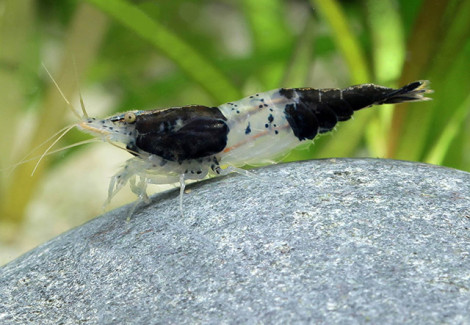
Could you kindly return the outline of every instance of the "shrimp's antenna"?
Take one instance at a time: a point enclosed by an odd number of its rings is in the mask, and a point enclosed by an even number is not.
[[[44,158],[53,146],[72,129],[76,126],[74,125],[70,125],[72,126],[67,127],[63,133],[55,140],[52,143],[40,157],[33,170],[31,176],[33,176],[43,158]]]
[[[73,125],[68,125],[70,126],[66,126],[58,131],[52,135],[47,139],[40,144],[35,147],[37,148],[35,148],[20,161],[19,164],[21,164],[24,162],[26,162],[30,160],[26,160],[31,154],[37,150],[48,143],[50,141],[63,132],[67,129],[68,129],[72,126],[75,126]]]
[[[78,90],[80,102],[81,107],[83,115],[84,118],[88,119],[89,117],[86,110],[81,92],[80,87],[78,84]],[[78,79],[77,66],[75,58],[75,56],[74,55],[73,60],[74,72],[76,79],[77,81]]]
[[[85,140],[62,147],[52,151],[49,152],[45,155],[51,155],[59,152],[65,150],[78,146],[90,143],[98,142],[101,141],[97,138],[93,138],[91,139]]]
[[[28,162],[38,158],[40,156],[37,156],[29,158],[34,152],[43,146],[70,127],[71,126],[66,126],[60,130],[55,133],[47,139],[40,144],[35,147],[32,151],[24,156],[20,161],[16,163],[12,166],[9,168],[13,169],[20,165]]]
[[[81,120],[83,119],[78,113],[75,109],[74,107],[66,97],[59,86],[55,80],[52,75],[47,68],[43,62],[42,65],[45,70],[55,85],[62,97],[74,114],[77,117]],[[87,117],[86,115],[85,117]]]
[[[84,118],[88,119],[89,117],[86,111],[84,103],[80,89],[79,88],[79,93],[80,103],[82,110],[82,111]]]
[[[96,138],[92,138],[92,139],[85,140],[54,150],[50,151],[45,154],[45,156],[51,155],[71,148],[90,143],[97,142],[100,140]],[[9,168],[7,168],[12,170],[18,166],[25,163],[38,159],[40,157],[39,155],[30,158],[26,158],[26,157]],[[1,169],[2,171],[5,169]]]

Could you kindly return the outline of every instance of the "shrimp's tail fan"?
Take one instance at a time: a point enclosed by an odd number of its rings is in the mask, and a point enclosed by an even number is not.
[[[387,94],[385,98],[376,103],[379,104],[393,104],[405,102],[424,101],[430,100],[433,98],[425,97],[426,94],[434,93],[429,87],[429,81],[425,80],[420,80],[408,84],[402,87]]]

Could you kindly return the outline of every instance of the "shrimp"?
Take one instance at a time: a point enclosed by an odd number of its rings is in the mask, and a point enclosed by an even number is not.
[[[429,81],[416,81],[397,89],[388,88],[372,84],[363,84],[341,89],[282,88],[256,94],[237,101],[226,103],[216,107],[194,105],[156,110],[135,110],[115,115],[103,119],[89,118],[82,104],[83,116],[76,125],[79,129],[129,152],[133,157],[127,160],[121,170],[112,177],[109,185],[107,202],[109,202],[119,190],[129,183],[132,191],[139,199],[133,209],[141,201],[149,202],[147,191],[147,184],[159,184],[180,183],[180,209],[182,214],[182,201],[186,180],[200,180],[209,176],[225,175],[232,172],[246,173],[240,167],[247,165],[274,164],[282,154],[296,147],[303,142],[312,140],[318,135],[332,130],[337,123],[350,119],[354,112],[363,108],[375,105],[431,100],[425,94],[433,93],[428,87]]]

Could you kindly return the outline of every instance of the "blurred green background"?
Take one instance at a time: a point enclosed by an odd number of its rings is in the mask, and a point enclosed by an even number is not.
[[[66,97],[79,109],[79,88],[90,116],[100,117],[132,109],[151,109],[192,104],[217,105],[259,92],[281,87],[340,87],[369,82],[394,87],[419,79],[429,79],[434,90],[433,101],[365,110],[356,114],[354,120],[339,125],[338,130],[316,140],[314,146],[310,145],[292,151],[286,160],[297,160],[327,157],[382,157],[426,162],[470,171],[470,1],[450,0],[351,0],[347,1],[329,0],[126,0],[0,0],[0,89],[1,109],[0,258],[0,265],[42,242],[101,213],[110,178],[129,156],[108,144],[90,144],[48,156],[31,177],[37,158],[13,168],[17,162],[40,155],[48,147],[39,145],[63,127],[77,122],[41,64],[50,70]],[[56,148],[89,139],[87,135],[72,130]],[[127,191],[114,199],[112,208],[134,200]]]

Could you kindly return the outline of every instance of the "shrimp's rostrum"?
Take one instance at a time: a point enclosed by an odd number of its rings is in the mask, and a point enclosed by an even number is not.
[[[159,184],[180,182],[183,189],[185,179],[203,179],[209,174],[216,175],[229,173],[246,164],[256,165],[275,162],[278,157],[303,142],[313,140],[316,135],[332,130],[339,121],[345,121],[351,118],[353,112],[369,106],[375,105],[428,100],[424,95],[431,92],[426,81],[416,81],[398,89],[388,88],[371,84],[364,84],[341,89],[283,88],[260,93],[215,107],[196,105],[148,111],[131,111],[102,119],[85,117],[77,126],[82,130],[113,144],[120,143],[134,156],[127,161],[124,166],[111,180],[108,201],[112,198],[116,192],[129,182],[132,190],[141,199],[147,200],[146,187],[148,183]]]

